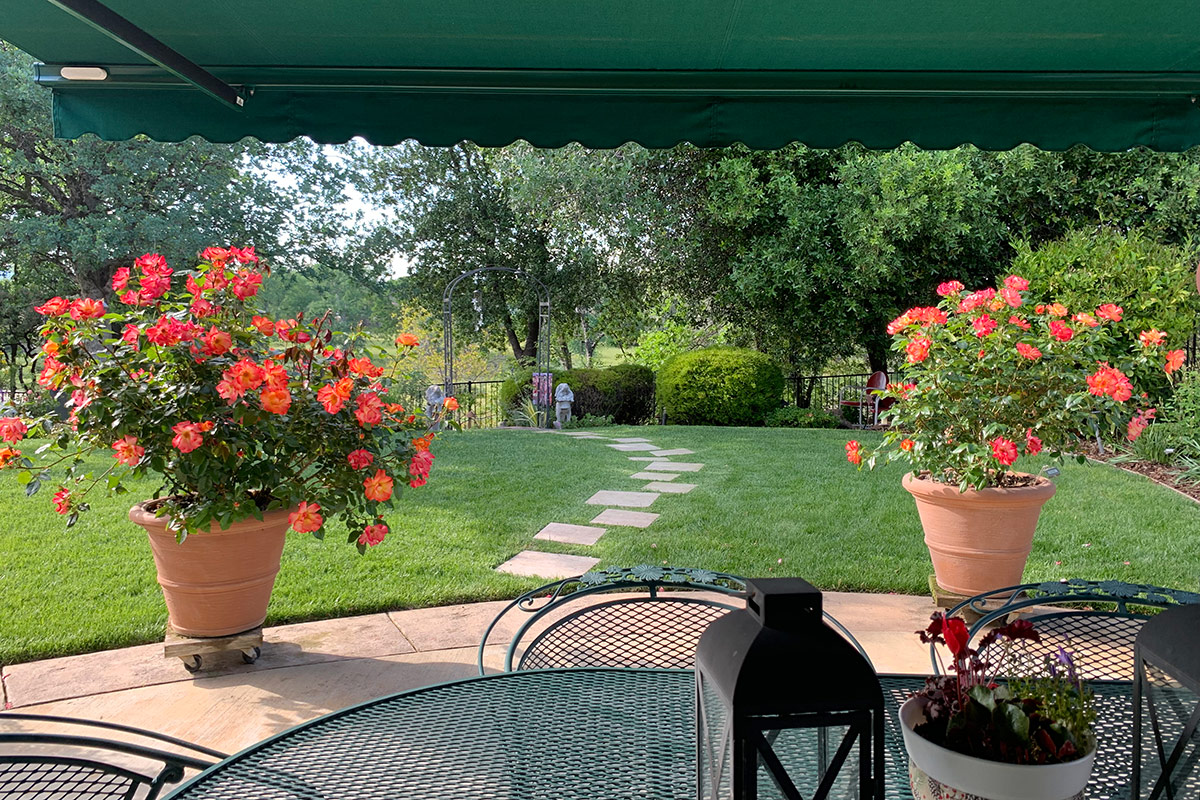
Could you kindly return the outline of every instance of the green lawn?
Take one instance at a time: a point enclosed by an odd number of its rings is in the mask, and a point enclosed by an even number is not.
[[[931,570],[912,500],[900,487],[901,468],[859,473],[843,460],[847,431],[718,428],[602,428],[603,435],[645,435],[664,447],[689,447],[707,466],[694,476],[677,479],[699,484],[689,495],[662,495],[652,508],[663,516],[646,530],[611,528],[593,549],[536,542],[537,549],[596,554],[604,564],[664,563],[700,566],[748,575],[800,574],[822,588],[923,593]],[[517,431],[480,431],[445,435],[438,443],[432,480],[426,488],[404,492],[387,541],[361,558],[336,532],[325,542],[291,533],[271,606],[271,623],[511,596],[538,583],[497,574],[493,567],[520,550],[535,545],[531,537],[547,522],[587,523],[598,510],[583,501],[599,489],[639,489],[643,484],[628,477],[639,465],[599,441]],[[69,531],[50,507],[49,492],[27,501],[10,474],[0,484],[0,664],[159,640],[166,618],[144,534],[124,518],[128,504],[152,489],[149,483],[125,498],[102,500]],[[1200,572],[1200,505],[1112,466],[1067,466],[1058,480],[1059,492],[1044,511],[1025,578],[1033,580],[1069,577],[1112,578],[1196,589]]]

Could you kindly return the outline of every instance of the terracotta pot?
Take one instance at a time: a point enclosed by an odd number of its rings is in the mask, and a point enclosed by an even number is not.
[[[1020,583],[1042,506],[1054,495],[1056,487],[1050,480],[1039,476],[1032,486],[959,491],[958,487],[929,480],[918,480],[910,473],[903,478],[903,486],[915,499],[933,564],[938,585],[949,592],[965,596],[971,596]]]
[[[255,628],[263,623],[279,565],[288,524],[288,510],[266,512],[262,521],[251,518],[236,522],[224,531],[215,523],[210,530],[189,535],[182,544],[177,543],[175,533],[167,528],[167,519],[157,517],[145,508],[149,503],[139,503],[130,510],[129,519],[147,530],[169,617],[169,628],[180,634],[204,637],[231,635]]]
[[[906,701],[899,710],[902,734],[910,762],[910,784],[914,800],[1083,800],[1096,755],[1095,748],[1085,757],[1061,764],[1045,765],[1020,765],[975,758],[944,748],[915,733],[914,727],[926,721],[919,701],[914,698]]]

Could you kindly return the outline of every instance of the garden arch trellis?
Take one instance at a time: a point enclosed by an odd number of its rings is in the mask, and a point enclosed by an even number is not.
[[[484,267],[462,273],[447,284],[443,297],[444,347],[444,391],[446,397],[455,397],[453,332],[452,319],[452,300],[454,291],[464,279],[477,277],[485,273],[507,273],[524,280],[531,284],[538,297],[539,326],[535,354],[535,373],[549,374],[550,332],[550,295],[548,287],[535,277],[524,271],[507,267]],[[541,427],[546,427],[549,419],[549,408],[552,402],[551,389],[547,383],[546,391],[540,395],[535,391],[534,402],[538,409],[537,423]],[[538,386],[535,378],[534,387]]]

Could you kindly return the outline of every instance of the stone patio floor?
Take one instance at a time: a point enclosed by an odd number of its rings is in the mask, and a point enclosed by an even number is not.
[[[504,601],[400,611],[267,628],[261,657],[255,665],[243,664],[237,652],[205,656],[204,670],[189,675],[179,660],[163,658],[161,643],[9,666],[2,669],[5,709],[118,722],[177,736],[230,753],[308,719],[382,695],[476,675],[477,646],[487,624],[504,607]],[[825,592],[825,607],[862,642],[880,673],[929,673],[928,651],[912,632],[925,627],[935,606],[929,597]],[[509,631],[494,633],[485,659],[493,670],[501,664]]]

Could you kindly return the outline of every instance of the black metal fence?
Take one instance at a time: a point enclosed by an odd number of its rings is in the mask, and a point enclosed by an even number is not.
[[[501,400],[501,387],[504,381],[466,381],[454,383],[454,395],[459,403],[459,411],[454,415],[464,428],[496,428],[504,421],[505,415]]]
[[[793,375],[789,377],[784,397],[788,402],[800,408],[818,408],[834,412],[838,411],[839,397],[844,390],[847,395],[852,393],[852,388],[864,386],[872,373],[846,374],[811,376]]]

